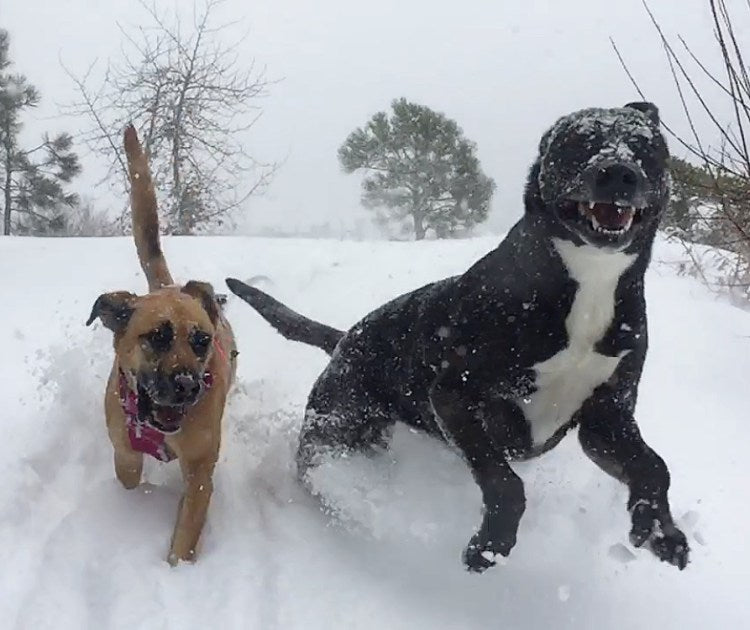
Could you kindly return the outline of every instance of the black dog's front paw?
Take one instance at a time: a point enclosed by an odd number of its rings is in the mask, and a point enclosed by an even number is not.
[[[468,571],[479,573],[483,572],[489,568],[495,566],[497,562],[497,556],[507,557],[515,543],[515,540],[504,542],[500,540],[495,541],[489,540],[479,532],[473,537],[464,551],[463,556],[463,561]]]
[[[672,531],[668,533],[656,534],[649,542],[649,546],[653,553],[663,561],[665,561],[683,570],[689,562],[689,556],[690,550],[684,533],[674,526]]]
[[[671,517],[665,516],[669,512],[660,508],[656,502],[642,501],[637,501],[632,510],[632,521],[633,525],[630,535],[631,543],[638,548],[645,544],[660,560],[670,563],[682,570],[688,565],[690,549],[684,533],[673,524]]]

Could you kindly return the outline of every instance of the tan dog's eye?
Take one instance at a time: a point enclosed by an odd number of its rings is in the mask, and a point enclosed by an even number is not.
[[[189,337],[189,342],[191,347],[196,355],[201,358],[205,357],[212,341],[211,335],[201,330],[194,330]]]
[[[170,322],[165,322],[157,328],[142,336],[142,338],[154,352],[159,353],[167,352],[171,347],[174,337],[174,332]]]

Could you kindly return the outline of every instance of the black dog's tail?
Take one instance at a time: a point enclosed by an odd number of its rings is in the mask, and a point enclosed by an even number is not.
[[[233,278],[227,278],[225,282],[232,292],[249,304],[284,337],[290,340],[304,343],[321,348],[330,355],[333,351],[345,332],[312,320],[294,311],[264,292],[258,289]]]

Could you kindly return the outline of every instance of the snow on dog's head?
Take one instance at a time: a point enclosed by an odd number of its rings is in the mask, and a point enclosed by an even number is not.
[[[534,215],[536,221],[554,236],[611,250],[622,250],[652,235],[668,200],[668,147],[659,129],[659,114],[656,106],[646,102],[635,102],[620,108],[592,108],[576,111],[559,119],[542,137],[539,147],[539,154],[530,172],[525,195],[526,212]]]

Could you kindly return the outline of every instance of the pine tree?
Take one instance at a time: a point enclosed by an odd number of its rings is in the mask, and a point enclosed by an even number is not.
[[[673,157],[670,163],[672,182],[672,192],[669,206],[661,225],[670,233],[686,241],[709,245],[735,251],[744,246],[750,231],[750,186],[747,179],[717,168],[710,171],[705,165],[698,165]]]
[[[380,216],[381,221],[403,222],[407,218],[417,240],[423,239],[431,228],[439,239],[457,235],[487,219],[495,182],[481,171],[475,144],[465,139],[457,123],[440,113],[402,98],[392,102],[392,117],[383,111],[375,114],[367,124],[351,133],[338,151],[339,160],[346,173],[362,170],[366,172],[363,182],[363,204],[370,209],[387,211]]]
[[[80,171],[79,159],[72,149],[72,137],[64,132],[53,137],[45,134],[40,144],[31,148],[20,147],[21,117],[24,111],[36,107],[40,100],[40,93],[23,75],[12,73],[9,52],[10,37],[7,31],[0,29],[0,188],[3,205],[3,234],[41,234],[58,233],[64,231],[68,215],[77,202],[77,196],[65,190],[64,185],[70,182]]]
[[[670,202],[662,222],[662,226],[672,233],[691,240],[701,221],[700,208],[710,202],[711,195],[710,184],[710,177],[701,166],[697,166],[673,156],[670,161],[670,169],[672,180],[671,195]]]

